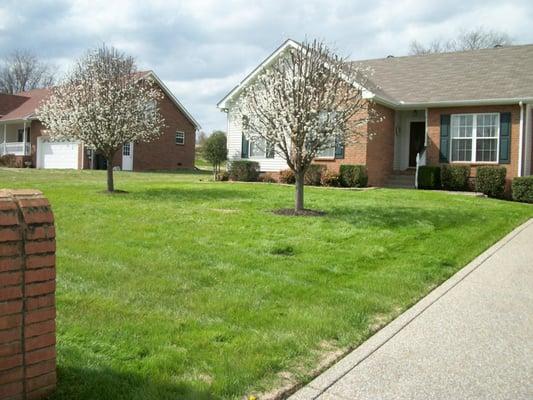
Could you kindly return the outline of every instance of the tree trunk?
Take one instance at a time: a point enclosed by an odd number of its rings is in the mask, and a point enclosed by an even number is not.
[[[296,172],[295,175],[295,212],[297,213],[304,210],[304,173],[302,172]]]
[[[114,192],[114,186],[113,167],[113,157],[108,157],[106,158],[107,162],[107,188],[108,192]]]

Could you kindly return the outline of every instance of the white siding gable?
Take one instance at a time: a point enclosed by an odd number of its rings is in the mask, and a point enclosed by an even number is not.
[[[241,160],[242,132],[240,121],[232,113],[230,108],[227,112],[228,125],[227,132],[227,137],[228,159],[230,162],[236,160]],[[276,153],[274,158],[265,158],[251,157],[246,160],[249,160],[259,162],[261,172],[278,172],[288,168],[288,167],[284,159]]]

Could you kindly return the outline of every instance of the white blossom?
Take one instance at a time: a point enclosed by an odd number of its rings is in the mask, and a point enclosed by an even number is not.
[[[108,161],[108,169],[112,185],[107,189],[113,192],[112,171],[112,158],[123,144],[129,142],[153,140],[161,134],[164,126],[164,121],[159,111],[159,107],[153,107],[162,99],[162,92],[158,87],[140,76],[132,58],[104,45],[88,54],[77,62],[73,69],[61,84],[53,88],[50,96],[37,112],[46,129],[46,133],[54,140],[79,140],[87,147],[103,154]]]
[[[241,121],[244,135],[253,142],[273,145],[276,153],[286,160],[288,166],[295,172],[297,196],[296,202],[296,212],[303,207],[303,175],[313,160],[321,151],[331,148],[336,141],[346,145],[352,144],[371,134],[369,123],[381,120],[372,106],[372,100],[363,97],[364,86],[372,72],[356,65],[337,55],[324,44],[315,40],[295,48],[290,46],[277,58],[260,72],[251,83],[244,88],[232,106],[232,110]]]

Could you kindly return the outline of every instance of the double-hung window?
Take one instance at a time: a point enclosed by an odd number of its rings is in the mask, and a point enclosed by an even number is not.
[[[451,133],[450,160],[453,162],[474,162],[478,163],[498,161],[499,131],[500,122],[498,113],[485,113],[481,114],[456,114],[451,116]]]
[[[274,146],[272,143],[268,142],[264,139],[259,138],[254,141],[248,141],[249,151],[248,149],[249,157],[258,158],[274,158]]]
[[[176,131],[175,138],[175,143],[178,145],[183,145],[185,140],[185,136],[184,132],[180,131]]]
[[[333,134],[328,140],[329,146],[317,152],[316,157],[318,159],[325,159],[344,158],[344,144],[340,141],[341,134]],[[337,113],[333,111],[331,112],[322,111],[319,115],[319,122],[322,124],[328,123],[328,122],[333,124],[336,117],[337,117]]]

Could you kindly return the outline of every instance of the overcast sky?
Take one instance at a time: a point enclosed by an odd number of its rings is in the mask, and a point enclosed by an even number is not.
[[[99,0],[72,1],[64,0],[2,0],[0,4],[0,52],[9,52],[17,48],[25,48],[54,63],[62,72],[88,48],[106,42],[134,56],[140,69],[153,69],[196,118],[206,132],[225,128],[225,115],[216,109],[217,102],[280,44],[286,39],[320,38],[335,46],[339,52],[354,59],[378,58],[390,55],[405,55],[413,38],[425,42],[438,38],[449,39],[462,29],[481,26],[507,32],[517,44],[533,43],[533,0],[448,0],[444,1],[412,0],[377,1],[341,0],[271,1],[231,0],[157,0],[153,1]]]

